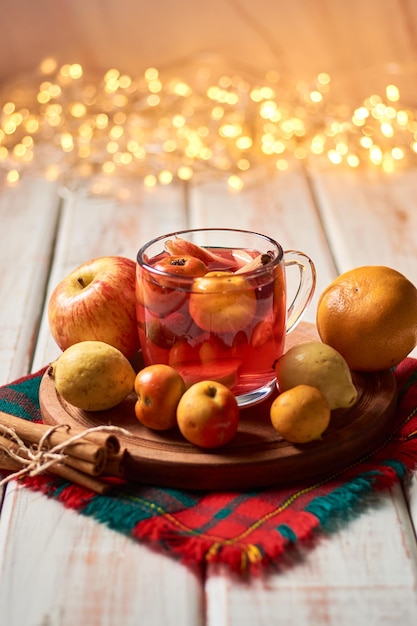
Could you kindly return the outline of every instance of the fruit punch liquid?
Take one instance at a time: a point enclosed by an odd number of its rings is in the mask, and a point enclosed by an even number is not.
[[[146,265],[137,266],[137,311],[138,327],[145,364],[165,363],[175,368],[189,385],[200,380],[217,380],[231,388],[237,397],[273,383],[275,379],[274,362],[283,352],[286,330],[286,292],[284,263],[274,260],[273,254],[268,258],[257,250],[222,248],[207,248],[208,257],[202,261],[191,255],[176,255],[165,252],[146,259]]]

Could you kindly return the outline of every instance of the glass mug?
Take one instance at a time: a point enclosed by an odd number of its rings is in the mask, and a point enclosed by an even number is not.
[[[280,244],[268,236],[250,231],[234,229],[207,228],[180,231],[158,237],[145,244],[137,255],[136,305],[139,337],[145,365],[165,363],[172,366],[182,375],[187,385],[203,380],[216,380],[231,388],[241,407],[252,405],[268,397],[275,387],[274,361],[283,354],[286,334],[293,330],[301,318],[314,293],[316,279],[314,263],[302,252],[290,250],[284,252]],[[287,265],[299,268],[298,283],[293,300],[287,305]]]

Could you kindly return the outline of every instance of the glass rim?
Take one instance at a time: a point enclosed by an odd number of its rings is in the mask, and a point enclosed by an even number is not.
[[[144,257],[146,250],[151,246],[166,239],[192,233],[210,233],[218,232],[235,233],[254,236],[270,243],[276,250],[277,254],[267,264],[239,275],[249,277],[254,277],[262,275],[266,272],[270,272],[270,270],[280,264],[284,257],[284,251],[282,246],[274,239],[268,235],[254,231],[242,229],[215,227],[208,227],[206,228],[200,228],[184,229],[170,232],[156,237],[141,246],[137,253],[136,259],[139,266],[145,269],[155,275],[179,279],[183,284],[188,282],[192,283],[196,278],[192,276],[176,275],[166,271],[156,268],[148,263]]]

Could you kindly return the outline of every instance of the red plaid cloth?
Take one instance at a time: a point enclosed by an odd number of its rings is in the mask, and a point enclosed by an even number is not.
[[[339,475],[313,484],[306,483],[295,488],[259,489],[248,492],[198,493],[181,490],[140,486],[132,484],[116,484],[108,495],[102,496],[60,479],[45,475],[21,480],[26,487],[39,490],[69,507],[135,539],[152,543],[187,562],[202,564],[215,561],[227,563],[236,571],[258,573],[264,566],[273,564],[288,548],[313,536],[314,532],[338,519],[348,519],[372,490],[388,488],[417,465],[417,361],[408,357],[396,368],[395,373],[399,394],[398,405],[392,424],[392,435],[384,446]],[[33,421],[41,421],[38,395],[43,370],[0,388],[0,410]]]

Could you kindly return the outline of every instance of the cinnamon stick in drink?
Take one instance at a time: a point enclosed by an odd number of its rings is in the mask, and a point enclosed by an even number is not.
[[[267,253],[261,253],[255,257],[250,261],[236,270],[234,273],[237,274],[241,274],[258,269],[268,264],[273,258],[271,254]]]

